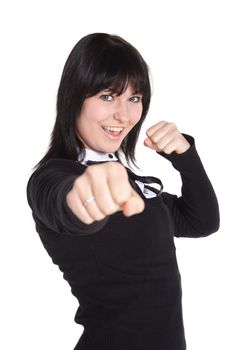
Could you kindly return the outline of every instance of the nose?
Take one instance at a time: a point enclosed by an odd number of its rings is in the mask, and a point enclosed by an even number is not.
[[[114,113],[113,115],[115,120],[121,121],[123,122],[127,120],[128,120],[128,112],[127,103],[124,101],[122,101],[118,100],[116,105],[115,108]]]

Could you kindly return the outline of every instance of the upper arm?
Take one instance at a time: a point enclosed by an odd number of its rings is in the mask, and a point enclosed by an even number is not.
[[[211,204],[204,207],[198,201],[198,199],[193,196],[188,199],[183,196],[177,197],[179,196],[173,195],[165,192],[162,194],[164,202],[168,207],[173,219],[175,228],[174,235],[177,237],[202,237],[207,236],[217,231],[219,227],[219,223],[218,208]]]

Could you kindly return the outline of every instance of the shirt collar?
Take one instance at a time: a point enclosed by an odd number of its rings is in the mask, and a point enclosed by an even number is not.
[[[114,153],[109,153],[101,152],[90,149],[85,148],[85,156],[81,164],[86,165],[87,165],[86,162],[90,160],[91,161],[118,161],[118,159],[115,155]],[[79,156],[79,154],[77,159],[79,162],[80,157]]]

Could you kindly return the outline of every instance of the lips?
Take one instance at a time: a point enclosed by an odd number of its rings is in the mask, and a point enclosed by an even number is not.
[[[121,127],[107,126],[103,125],[102,127],[104,130],[114,134],[114,133],[117,134],[121,133],[121,132],[123,129],[123,127]]]
[[[120,127],[112,127],[102,126],[103,131],[104,129],[105,134],[106,134],[112,139],[118,139],[121,135],[122,132],[124,128]]]

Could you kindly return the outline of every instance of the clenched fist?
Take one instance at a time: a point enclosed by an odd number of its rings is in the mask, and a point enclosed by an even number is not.
[[[184,153],[186,151],[190,148],[190,144],[185,138],[179,131],[174,123],[169,123],[165,121],[160,121],[160,122],[149,128],[146,133],[148,137],[144,141],[144,145],[158,152],[162,151],[167,154],[174,152],[178,154]]]
[[[76,216],[84,223],[89,224],[103,219],[107,216],[121,210],[125,216],[130,216],[142,212],[144,209],[145,205],[143,200],[130,185],[127,172],[123,165],[118,162],[112,162],[110,161],[105,163],[92,165],[88,167],[83,174],[76,179],[71,190],[68,192],[66,200],[69,207]],[[84,202],[90,197],[94,197],[94,199],[87,203]]]

